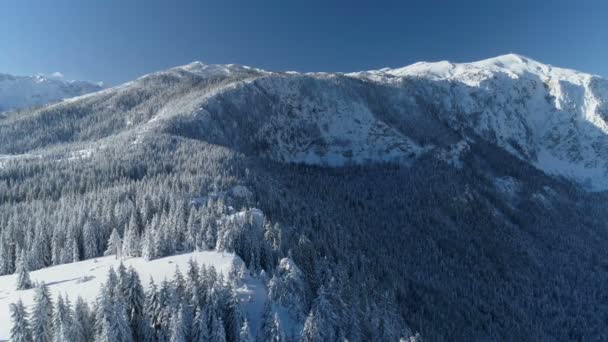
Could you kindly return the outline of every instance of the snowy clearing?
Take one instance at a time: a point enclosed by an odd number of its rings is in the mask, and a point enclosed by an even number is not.
[[[117,268],[121,262],[113,256],[109,256],[75,263],[59,265],[31,272],[30,276],[33,282],[45,281],[49,288],[55,300],[59,293],[63,296],[67,295],[72,302],[79,296],[91,303],[95,300],[100,287],[106,279],[108,270],[112,267]],[[157,284],[165,278],[172,279],[177,265],[183,271],[187,270],[188,261],[192,259],[207,266],[213,266],[226,277],[233,266],[242,264],[242,260],[233,254],[210,251],[203,251],[184,254],[148,261],[141,258],[133,258],[122,260],[126,267],[133,266],[138,272],[143,285],[146,290],[152,277]],[[9,305],[21,298],[29,309],[33,303],[34,289],[19,291],[15,291],[15,274],[14,275],[0,276],[0,340],[7,340],[10,335],[11,322],[9,311]],[[263,283],[256,279],[246,277],[242,286],[238,290],[244,310],[249,319],[254,334],[260,318],[260,313],[264,305],[266,294]]]

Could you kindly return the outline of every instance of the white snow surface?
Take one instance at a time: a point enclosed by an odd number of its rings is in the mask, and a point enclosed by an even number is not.
[[[30,272],[30,276],[33,282],[39,282],[44,281],[48,286],[55,301],[59,294],[65,297],[67,295],[73,303],[79,295],[89,303],[94,303],[101,285],[106,281],[109,267],[118,268],[120,261],[113,256],[108,256],[79,262],[50,267]],[[147,289],[151,277],[158,284],[166,278],[171,280],[177,266],[184,273],[187,269],[190,258],[208,267],[213,266],[226,277],[233,267],[244,267],[242,260],[233,254],[210,251],[201,251],[167,257],[146,262],[143,258],[128,258],[123,260],[125,267],[133,266],[138,272],[143,286]],[[237,290],[243,309],[249,320],[253,335],[257,334],[267,293],[264,285],[259,279],[246,275],[241,286]],[[33,303],[34,289],[19,291],[15,291],[15,283],[16,275],[0,276],[0,340],[9,340],[11,324],[8,305],[21,299],[30,310]]]

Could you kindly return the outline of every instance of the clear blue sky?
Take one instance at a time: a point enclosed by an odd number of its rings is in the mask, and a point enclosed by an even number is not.
[[[316,0],[269,0],[265,1],[243,0],[140,0],[1,0],[0,5],[0,72],[23,74],[62,72],[69,78],[90,80],[116,84],[150,72],[198,60],[210,63],[238,63],[276,70],[321,71],[351,71],[374,68],[403,66],[421,60],[433,61],[446,59],[459,62],[482,59],[505,53],[516,52],[553,65],[567,67],[608,76],[608,1],[556,0],[460,0],[390,1],[374,0],[326,1]]]

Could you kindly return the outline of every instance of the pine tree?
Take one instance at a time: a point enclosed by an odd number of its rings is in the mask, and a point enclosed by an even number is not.
[[[114,228],[112,232],[108,241],[108,246],[105,252],[104,251],[104,256],[115,255],[116,260],[117,259],[121,257],[122,249],[122,240],[117,230]]]
[[[32,342],[32,336],[28,320],[28,316],[23,302],[20,300],[15,304],[10,304],[11,317],[13,324],[10,334],[12,342]]]
[[[53,305],[50,292],[47,285],[43,282],[38,285],[35,291],[34,300],[34,304],[32,312],[31,321],[33,341],[36,342],[51,342],[53,337]]]
[[[32,288],[32,283],[30,279],[27,259],[26,257],[25,250],[22,250],[17,260],[17,264],[16,269],[17,277],[16,284],[17,290],[26,290]]]

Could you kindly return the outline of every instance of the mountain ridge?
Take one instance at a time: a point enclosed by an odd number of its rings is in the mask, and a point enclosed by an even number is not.
[[[160,129],[186,135],[280,161],[315,165],[336,166],[374,162],[397,162],[409,164],[428,152],[458,166],[462,161],[461,154],[466,153],[469,142],[479,139],[495,144],[547,173],[572,179],[591,190],[608,190],[608,82],[597,76],[550,66],[520,55],[509,54],[471,63],[421,62],[397,69],[384,69],[353,73],[318,73],[274,72],[236,64],[209,64],[195,62],[143,76],[133,81],[95,93],[66,100],[49,107],[59,111],[86,103],[115,111],[134,108],[159,101],[153,108],[133,113],[140,118],[122,117],[127,124],[122,129],[134,129],[140,133]],[[168,96],[168,87],[180,93]],[[31,113],[38,115],[45,113],[44,108]]]
[[[13,110],[36,106],[44,105],[67,98],[97,91],[103,89],[102,83],[94,83],[85,81],[69,80],[65,80],[62,74],[58,73],[47,75],[39,74],[31,76],[17,76],[0,72],[0,112]]]

